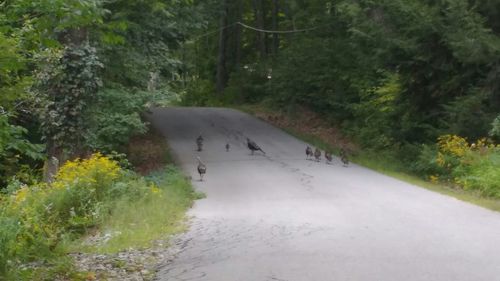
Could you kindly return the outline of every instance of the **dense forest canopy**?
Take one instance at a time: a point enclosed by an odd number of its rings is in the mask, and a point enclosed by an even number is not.
[[[191,43],[196,60],[192,61],[192,77],[196,82],[192,86],[210,84],[218,90],[219,98],[231,102],[253,102],[268,100],[275,104],[290,106],[301,104],[330,117],[366,145],[381,147],[397,144],[431,142],[442,133],[453,133],[476,139],[487,135],[500,108],[499,77],[500,42],[498,13],[500,5],[494,1],[320,1],[254,1],[220,1],[214,4],[214,12],[207,14],[211,28],[223,28],[218,36],[208,36]],[[256,28],[267,30],[298,30],[294,33],[257,32],[239,25],[230,25],[235,22],[243,22]],[[310,28],[305,32],[298,32],[305,28]],[[208,87],[200,87],[202,92]]]
[[[3,2],[0,6],[0,110],[1,137],[0,142],[0,185],[4,185],[14,176],[25,181],[42,168],[41,159],[47,159],[45,166],[46,178],[50,180],[60,162],[97,150],[105,152],[119,151],[131,135],[145,131],[145,125],[139,115],[144,109],[146,104],[156,98],[171,94],[167,83],[180,67],[181,63],[175,53],[190,31],[204,25],[197,20],[197,10],[191,1],[138,1],[118,0],[114,1],[76,0],[67,1],[49,0],[33,1],[16,0]]]

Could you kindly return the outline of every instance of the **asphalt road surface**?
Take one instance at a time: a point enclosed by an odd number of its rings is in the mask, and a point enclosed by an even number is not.
[[[180,250],[173,260],[166,260],[158,275],[158,280],[257,281],[328,281],[427,281],[431,280],[476,281],[489,281],[500,280],[500,214],[439,194],[400,181],[356,165],[342,167],[338,158],[330,165],[305,159],[305,143],[262,121],[236,110],[217,108],[170,108],[154,109],[150,117],[154,125],[166,136],[175,156],[186,173],[192,177],[195,187],[206,194],[208,198],[197,201],[190,213],[192,217],[189,231],[180,237]],[[251,155],[246,145],[246,136],[255,141],[267,153]],[[203,182],[198,181],[196,156],[200,156],[207,166],[207,173]],[[197,153],[195,139],[201,133],[204,138],[204,150]],[[225,151],[226,142],[231,144],[230,152]]]

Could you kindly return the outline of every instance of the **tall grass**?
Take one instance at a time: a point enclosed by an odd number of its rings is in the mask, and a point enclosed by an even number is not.
[[[82,251],[82,246],[78,239],[95,229],[100,233],[111,233],[111,238],[106,243],[96,248],[97,252],[117,252],[131,247],[135,248],[147,246],[154,239],[166,238],[168,234],[181,230],[185,212],[191,205],[193,200],[198,197],[189,183],[176,168],[170,166],[148,177],[142,177],[130,171],[120,168],[117,162],[99,154],[95,154],[90,159],[70,161],[64,164],[52,185],[40,184],[22,187],[10,194],[0,195],[0,280],[79,280],[79,274],[73,271],[71,260],[65,255],[70,251]]]
[[[90,250],[102,253],[112,253],[131,248],[140,248],[149,246],[152,241],[159,239],[165,239],[169,235],[180,231],[184,229],[183,219],[186,211],[191,205],[193,200],[197,195],[193,190],[191,185],[176,168],[169,166],[165,172],[158,172],[148,177],[148,180],[154,182],[153,191],[146,196],[137,200],[133,200],[125,195],[116,202],[111,214],[103,223],[101,227],[103,233],[111,234],[111,238],[104,244],[94,247]]]

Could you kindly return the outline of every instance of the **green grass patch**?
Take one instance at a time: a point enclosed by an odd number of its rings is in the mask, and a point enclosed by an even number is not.
[[[33,186],[24,186],[10,194],[0,195],[0,280],[85,280],[90,273],[76,271],[71,259],[67,254],[73,252],[91,251],[101,253],[113,253],[128,249],[148,247],[155,240],[166,240],[170,234],[183,230],[185,213],[196,198],[200,198],[202,194],[194,192],[190,183],[176,167],[170,166],[145,177],[119,167],[117,162],[101,155],[96,154],[88,159],[67,162],[60,169],[55,181],[50,185],[41,183]],[[93,243],[87,243],[91,235]]]
[[[89,250],[101,253],[113,253],[132,248],[142,248],[150,246],[151,242],[155,240],[164,239],[169,235],[180,232],[185,229],[184,220],[186,211],[192,204],[193,200],[199,197],[199,193],[195,193],[190,183],[185,178],[176,168],[170,166],[163,172],[161,171],[147,177],[149,181],[154,182],[153,191],[145,197],[138,200],[131,200],[125,196],[117,201],[110,216],[105,220],[100,228],[102,233],[110,235],[111,238],[105,243],[98,246],[94,246]]]

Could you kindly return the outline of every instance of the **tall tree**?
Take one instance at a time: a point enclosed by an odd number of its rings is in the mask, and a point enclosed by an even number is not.
[[[279,0],[273,0],[272,22],[272,29],[274,30],[278,30],[279,10],[280,12]],[[272,52],[273,50],[273,55],[277,55],[279,47],[279,34],[277,33],[273,33],[273,47]]]
[[[256,28],[261,30],[265,29],[265,14],[263,2],[262,0],[252,0],[253,7],[254,13],[254,19],[256,27]],[[266,34],[262,32],[257,31],[255,35],[256,41],[256,45],[259,52],[260,56],[261,59],[265,58],[267,54],[267,45]]]
[[[226,64],[226,47],[228,40],[227,41],[228,33],[227,29],[228,19],[228,0],[224,0],[223,3],[221,12],[220,16],[219,33],[219,40],[217,60],[216,85],[216,89],[217,93],[221,94],[225,87],[227,81]]]

